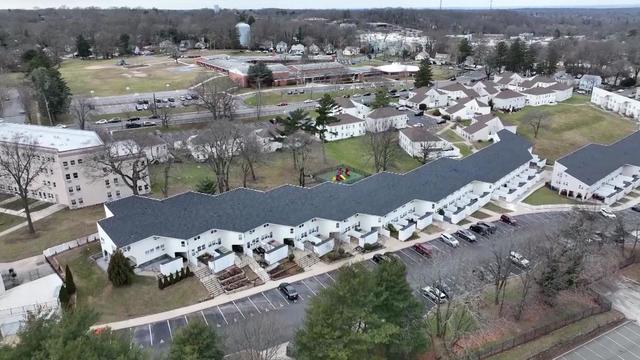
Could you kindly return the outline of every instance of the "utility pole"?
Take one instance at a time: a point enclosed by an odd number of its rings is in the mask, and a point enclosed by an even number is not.
[[[442,0],[440,0],[440,4],[439,9],[442,10]]]
[[[492,6],[493,0],[490,0],[490,8],[488,9],[492,10]]]

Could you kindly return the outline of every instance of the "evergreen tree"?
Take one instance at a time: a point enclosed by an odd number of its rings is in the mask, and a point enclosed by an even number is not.
[[[325,146],[326,136],[328,131],[327,127],[331,124],[339,121],[336,117],[332,115],[335,110],[338,106],[332,97],[328,94],[324,94],[322,98],[319,101],[319,105],[316,110],[317,116],[311,127],[310,125],[310,132],[320,138],[322,145],[322,150],[323,160],[326,161]]]
[[[424,58],[420,63],[418,72],[416,73],[414,83],[416,88],[426,87],[431,85],[433,78],[429,60]]]
[[[57,116],[67,113],[71,98],[71,92],[65,81],[58,70],[51,68],[46,68],[42,67],[36,69],[31,72],[31,79],[36,92],[40,110],[42,115],[50,120],[51,125],[57,122]]]
[[[80,34],[76,39],[76,43],[77,55],[82,58],[86,58],[90,56],[91,54],[90,45],[88,41],[84,38],[82,34]]]
[[[63,284],[60,289],[59,292],[58,297],[59,301],[62,306],[63,309],[67,309],[69,305],[70,299],[70,295],[66,286]]]
[[[109,279],[115,287],[119,287],[131,284],[132,283],[134,274],[126,258],[120,250],[116,250],[111,257],[108,267],[107,271]]]
[[[273,73],[264,62],[261,61],[253,65],[249,66],[247,76],[250,84],[256,85],[260,82],[260,86],[270,86],[273,82]]]
[[[22,55],[22,62],[27,66],[24,66],[25,72],[29,74],[36,69],[41,68],[50,69],[53,65],[51,59],[41,50],[31,49],[26,51]]]
[[[534,71],[534,68],[536,64],[536,60],[538,53],[538,48],[534,46],[529,46],[527,47],[524,43],[525,52],[524,61],[522,67],[522,72],[529,72]]]
[[[121,56],[126,55],[130,53],[130,38],[129,34],[124,33],[120,35],[118,43],[119,45],[119,51]]]
[[[286,118],[276,117],[276,122],[284,126],[283,135],[288,136],[294,133],[299,130],[308,130],[311,125],[311,120],[309,117],[307,112],[304,109],[300,108],[290,112]]]
[[[212,195],[216,193],[217,189],[217,183],[213,178],[207,177],[208,178],[204,178],[198,182],[196,186],[195,191],[206,194],[210,194]]]
[[[560,55],[556,45],[552,43],[547,48],[546,64],[545,73],[549,75],[553,75],[557,70],[557,64],[560,59]]]
[[[384,107],[388,106],[390,102],[390,98],[387,90],[384,87],[377,90],[376,91],[374,100],[371,104],[371,108],[375,109]]]
[[[76,286],[74,282],[73,276],[68,265],[66,265],[65,268],[65,277],[64,286],[65,286],[67,290],[69,295],[74,295],[76,292]]]
[[[519,40],[521,39],[516,39],[511,45],[508,52],[506,66],[507,70],[514,72],[522,72],[525,63],[526,49],[526,45]]]
[[[493,60],[498,72],[501,72],[503,67],[508,66],[508,61],[509,47],[505,42],[501,41],[496,46],[494,55]]]
[[[458,47],[458,63],[460,63],[464,62],[467,57],[473,55],[473,50],[471,45],[469,41],[465,38],[463,38],[460,43]]]
[[[221,348],[221,343],[214,329],[199,321],[191,321],[188,325],[181,329],[174,335],[172,345],[168,355],[168,360],[223,360],[224,354]]]

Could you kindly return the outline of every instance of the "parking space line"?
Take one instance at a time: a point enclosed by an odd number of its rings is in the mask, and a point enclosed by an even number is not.
[[[316,295],[318,294],[314,292],[316,291],[314,291],[306,284],[307,283],[303,281],[305,280],[301,280],[302,283],[315,295]]]
[[[261,312],[256,305],[249,296],[248,298],[247,296],[248,299],[253,305],[258,312],[258,314],[261,314]]]
[[[264,293],[265,292],[261,292],[261,293],[263,296],[267,301],[273,308],[275,310],[276,308],[272,302],[268,299]]]
[[[399,251],[417,264],[418,262],[419,264],[419,260],[418,260],[414,258],[406,252],[405,253],[404,249],[402,249]]]
[[[327,276],[330,276],[328,277],[332,279],[330,280],[333,280],[335,283],[336,280],[329,274],[331,273],[327,273],[326,272]]]
[[[153,336],[151,328],[151,324],[148,324],[148,328],[150,336],[150,345],[153,346]]]
[[[326,289],[326,287],[322,282],[320,279],[318,279],[315,275],[313,276],[315,280],[319,282],[322,287]]]
[[[203,310],[200,311],[205,323],[207,326],[209,325],[207,320],[204,314]]]
[[[277,290],[279,291],[277,291],[280,296],[285,300],[285,303],[288,303],[289,300],[283,295],[281,291]]]
[[[169,320],[166,321],[168,326],[170,337],[173,341],[173,337],[170,322],[169,324]]]
[[[187,326],[189,323],[189,321],[186,315],[184,315],[184,319],[185,319]]]
[[[240,309],[235,302],[235,301],[232,300],[232,302],[239,312],[243,317],[245,319],[246,319],[245,315],[243,313]]]
[[[226,318],[221,310],[219,306],[217,306],[217,308],[219,311],[219,312],[223,318],[223,319],[227,325],[229,324]]]

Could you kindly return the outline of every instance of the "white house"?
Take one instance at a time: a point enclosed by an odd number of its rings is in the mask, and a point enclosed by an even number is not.
[[[548,77],[542,76],[535,76],[529,79],[526,79],[519,84],[517,89],[512,89],[516,91],[520,91],[537,87],[549,87],[557,83],[555,80]]]
[[[399,145],[406,153],[413,157],[431,160],[443,157],[453,158],[457,158],[461,157],[460,150],[452,144],[429,131],[423,127],[408,127],[399,131]]]
[[[523,90],[522,92],[526,97],[526,105],[533,106],[549,105],[556,103],[556,95],[555,91],[549,88],[543,87],[535,87]]]
[[[479,94],[474,91],[475,90],[470,89],[459,83],[453,83],[453,84],[440,88],[439,90],[447,94],[450,100],[456,100],[462,98],[472,98],[479,97]]]
[[[366,122],[364,119],[356,117],[347,113],[336,115],[338,122],[332,123],[326,126],[327,131],[325,134],[326,141],[332,141],[345,139],[365,135],[366,129]]]
[[[640,100],[631,99],[622,95],[607,91],[601,88],[596,87],[592,89],[591,102],[603,108],[640,121]]]
[[[422,51],[415,56],[415,60],[417,61],[421,61],[427,59],[431,58],[430,57],[428,53],[424,51]]]
[[[302,55],[304,54],[306,49],[304,45],[302,44],[296,44],[292,45],[289,51],[290,54],[295,55]]]
[[[258,142],[261,146],[261,151],[264,153],[269,153],[274,152],[284,147],[281,141],[282,137],[277,131],[274,127],[264,127],[266,128],[256,129],[255,131],[255,135]]]
[[[483,102],[487,103],[497,95],[500,91],[496,88],[494,83],[489,81],[478,81],[471,86],[471,90],[472,89],[479,95],[478,99]]]
[[[345,56],[354,56],[359,54],[360,53],[360,49],[356,47],[352,46],[348,46],[343,49],[342,54]]]
[[[320,54],[321,50],[321,49],[318,45],[314,44],[311,44],[308,49],[309,54],[317,55]]]
[[[405,100],[400,98],[399,103],[414,109],[421,109],[442,107],[448,105],[449,99],[447,93],[434,87],[422,87],[409,92],[409,98]]]
[[[563,83],[559,82],[547,88],[553,90],[555,93],[555,100],[556,102],[560,102],[568,99],[572,97],[573,95],[573,86],[565,83]]]
[[[471,124],[465,127],[456,127],[455,131],[462,137],[470,142],[487,141],[492,141],[499,131],[507,130],[515,134],[518,126],[504,123],[498,116],[491,114],[475,116],[472,120]]]
[[[134,266],[178,258],[192,266],[203,264],[217,271],[232,263],[236,255],[256,257],[273,267],[287,257],[290,245],[302,250],[323,253],[327,243],[338,241],[359,245],[377,242],[379,234],[389,235],[390,223],[398,230],[398,239],[402,241],[409,239],[413,232],[426,228],[434,219],[456,224],[492,200],[512,201],[526,192],[540,179],[542,160],[531,153],[531,144],[521,137],[504,130],[499,132],[495,142],[479,151],[460,160],[441,158],[421,166],[405,174],[384,172],[376,174],[350,185],[328,182],[309,188],[286,185],[266,192],[240,188],[214,196],[191,192],[160,200],[137,196],[128,197],[105,205],[106,218],[97,223],[102,253],[108,260],[115,251],[120,250]]]
[[[383,107],[374,110],[366,116],[366,130],[370,132],[380,132],[385,131],[391,128],[400,129],[407,127],[408,116],[407,112],[398,110],[393,107]]]
[[[636,132],[613,144],[609,145],[591,144],[583,147],[568,155],[556,160],[553,170],[551,185],[560,195],[582,200],[597,200],[609,205],[621,199],[640,184],[640,132]]]
[[[445,65],[449,63],[450,63],[450,55],[445,53],[436,53],[432,60],[432,63],[438,65]]]
[[[526,101],[526,96],[524,95],[508,89],[504,89],[494,96],[493,101],[494,108],[507,111],[511,111],[521,109],[525,107]]]
[[[281,54],[284,53],[288,52],[288,45],[286,42],[282,41],[281,41],[276,44],[276,49],[275,47],[276,52]]]
[[[495,74],[493,80],[497,85],[500,89],[516,87],[526,79],[517,73],[509,72],[504,72],[499,74]]]
[[[600,87],[602,83],[602,79],[601,77],[597,75],[592,75],[586,74],[582,76],[578,82],[578,89],[584,91],[590,92],[595,87]]]
[[[364,119],[366,115],[370,113],[371,111],[369,107],[359,102],[353,100],[349,98],[338,97],[334,99],[338,107],[334,109],[334,115],[345,113],[359,118]]]
[[[480,101],[475,98],[462,98],[454,105],[444,109],[441,109],[441,113],[445,115],[449,115],[453,119],[469,119],[477,115],[485,115],[490,113],[491,109],[489,105]]]

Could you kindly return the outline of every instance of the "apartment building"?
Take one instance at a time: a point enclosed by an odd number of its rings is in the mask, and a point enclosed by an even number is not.
[[[441,138],[423,127],[408,127],[399,131],[399,136],[398,141],[401,148],[412,157],[423,158],[430,160],[437,159],[442,157],[457,158],[461,157],[460,150],[448,141]]]
[[[592,89],[591,102],[603,108],[640,121],[640,100],[637,100],[599,88],[595,87]]]
[[[92,131],[7,123],[0,123],[0,142],[7,143],[14,143],[18,141],[21,146],[30,146],[35,143],[36,152],[48,162],[47,171],[36,178],[30,191],[30,197],[37,200],[63,204],[73,209],[94,205],[130,196],[133,192],[123,181],[119,175],[107,173],[102,176],[97,176],[94,171],[89,171],[87,166],[95,156],[105,150],[105,145],[100,137]],[[17,188],[11,177],[0,178],[0,192],[9,193],[17,193]],[[138,190],[139,194],[147,194],[150,190],[150,183],[147,173],[144,183]],[[134,161],[147,161],[142,152],[140,157],[133,157],[123,162],[123,168],[127,167]]]

